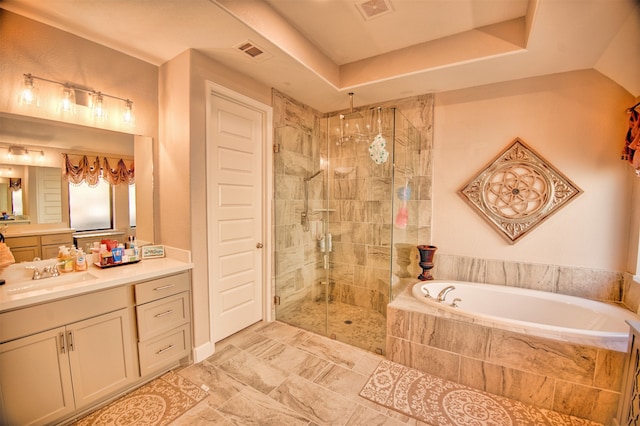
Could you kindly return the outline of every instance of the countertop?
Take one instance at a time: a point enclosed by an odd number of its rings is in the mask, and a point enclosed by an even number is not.
[[[39,280],[24,279],[31,276],[32,272],[24,267],[35,263],[41,266],[54,262],[51,260],[21,263],[12,265],[0,274],[0,278],[6,279],[6,283],[0,286],[0,312],[8,311],[33,305],[110,288],[135,282],[148,280],[171,274],[183,272],[192,269],[194,264],[170,257],[152,259],[145,259],[137,263],[101,269],[91,263],[87,271],[77,272],[61,273],[59,277],[44,278]]]
[[[4,234],[5,238],[18,237],[40,235],[54,234],[63,233],[72,233],[76,231],[72,228],[36,228],[36,227],[28,229],[23,228],[17,229],[12,229],[12,227],[8,227],[7,231]],[[4,224],[0,221],[0,227]]]

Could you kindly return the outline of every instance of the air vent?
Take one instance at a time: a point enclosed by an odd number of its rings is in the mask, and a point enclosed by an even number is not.
[[[239,50],[248,56],[253,60],[257,62],[260,62],[271,57],[272,56],[263,49],[251,41],[248,40],[235,46]]]
[[[355,3],[358,9],[362,15],[365,20],[367,20],[389,13],[393,11],[389,0],[367,0],[367,1]]]

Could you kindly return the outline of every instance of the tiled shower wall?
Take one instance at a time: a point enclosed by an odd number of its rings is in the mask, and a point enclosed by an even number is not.
[[[334,141],[326,142],[327,118],[318,112],[274,90],[274,139],[280,151],[274,155],[275,191],[275,271],[280,299],[281,310],[308,297],[316,297],[329,290],[332,300],[372,309],[385,314],[389,296],[391,268],[398,269],[398,260],[391,239],[393,230],[393,244],[406,244],[414,248],[419,244],[429,244],[431,236],[431,159],[433,119],[433,95],[424,95],[380,104],[384,111],[385,138],[390,141],[392,137],[385,132],[390,128],[390,106],[397,109],[396,122],[403,125],[396,130],[404,132],[405,142],[397,146],[396,164],[401,166],[393,180],[391,162],[380,165],[371,162],[366,145],[337,147]],[[304,202],[304,178],[318,170],[321,156],[329,161],[329,170],[311,181],[309,187],[309,210],[329,207],[332,213],[310,215],[310,231],[304,232],[299,222]],[[321,219],[328,220],[333,239],[330,278],[325,280],[321,254],[313,233],[322,227]],[[405,229],[393,228],[393,221],[399,205],[396,190],[405,185],[406,169],[410,169],[409,183],[413,194],[408,202],[409,224]],[[330,205],[324,205],[326,178],[330,189]],[[410,255],[412,263],[411,274],[415,273],[415,251]],[[337,172],[336,167],[352,167],[348,173]],[[365,106],[357,109],[368,112],[371,107]]]
[[[274,272],[278,286],[278,291],[273,287],[273,294],[280,297],[280,309],[285,309],[300,302],[309,296],[322,271],[320,263],[321,259],[310,232],[305,232],[301,224],[301,213],[304,208],[304,178],[312,174],[319,163],[321,140],[319,121],[321,117],[320,113],[275,91],[273,95],[274,143],[278,151],[274,155],[274,213]],[[322,184],[323,176],[319,176],[309,184],[310,208],[317,207],[324,197]]]

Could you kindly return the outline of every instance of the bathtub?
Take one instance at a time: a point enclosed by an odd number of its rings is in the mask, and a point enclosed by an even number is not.
[[[640,317],[628,310],[615,305],[562,294],[505,286],[455,281],[434,280],[416,283],[412,289],[413,296],[430,307],[439,311],[441,315],[479,324],[532,335],[617,350],[622,352],[627,350],[629,327],[626,321],[637,321]],[[440,292],[449,285],[456,288],[447,293],[445,301],[441,303],[436,300]]]

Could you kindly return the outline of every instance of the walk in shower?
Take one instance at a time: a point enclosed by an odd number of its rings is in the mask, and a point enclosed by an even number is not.
[[[274,165],[275,211],[275,271],[276,319],[374,352],[385,353],[386,327],[386,307],[393,295],[392,285],[415,275],[415,248],[421,237],[420,212],[426,186],[422,135],[398,109],[390,107],[369,107],[323,116],[283,97],[283,117],[276,118],[275,135],[276,149]]]

